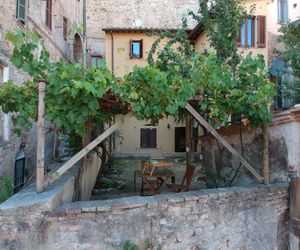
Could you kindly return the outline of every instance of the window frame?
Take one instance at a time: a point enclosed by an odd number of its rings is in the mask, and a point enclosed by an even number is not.
[[[141,40],[130,40],[130,58],[133,59],[142,59],[143,57],[143,39],[139,39]],[[138,43],[139,45],[139,55],[137,56],[133,54],[133,45],[134,43]]]
[[[289,19],[288,2],[288,0],[278,0],[277,4],[278,16],[278,23],[281,24],[287,23]],[[282,11],[284,5],[286,12],[287,13],[284,13]],[[286,20],[284,20],[285,16],[285,14],[286,14]]]
[[[97,67],[95,68],[99,69],[99,62],[100,64],[103,60],[103,57],[99,55],[92,55],[91,58],[91,65]],[[96,59],[96,64],[94,64],[94,59]]]
[[[240,28],[240,32],[237,43],[239,47],[243,47],[250,48],[255,47],[255,17],[250,17],[252,18],[243,18],[242,21],[242,27]],[[251,44],[248,44],[248,38],[249,21],[250,19],[252,24],[251,39]],[[244,21],[245,23],[245,32],[244,30],[245,36],[245,44],[242,43],[243,25]]]
[[[20,2],[20,0],[17,0],[16,7],[16,19],[18,20],[23,24],[25,24],[26,20],[26,0],[24,0],[24,4],[23,6]],[[21,17],[20,14],[20,9],[21,7],[24,8],[24,17]]]
[[[52,31],[52,0],[46,0],[46,21],[45,23],[47,28],[51,31]]]
[[[157,128],[140,128],[140,148],[144,149],[151,148],[157,148]],[[150,137],[154,134],[155,134],[155,137],[153,138]],[[146,139],[146,141],[142,141],[144,140],[145,137]],[[146,136],[145,133],[142,132],[146,132]],[[151,140],[154,139],[154,141]]]

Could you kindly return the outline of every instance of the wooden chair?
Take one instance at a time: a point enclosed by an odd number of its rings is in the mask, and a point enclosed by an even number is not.
[[[190,191],[190,187],[191,185],[192,179],[194,175],[196,167],[195,165],[189,165],[186,171],[181,184],[166,184],[167,188],[171,189],[173,192]]]

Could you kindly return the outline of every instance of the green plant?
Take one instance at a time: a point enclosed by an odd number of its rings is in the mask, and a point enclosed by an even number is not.
[[[123,245],[123,250],[138,250],[138,249],[137,245],[129,240],[127,240],[123,243],[122,247]]]
[[[300,48],[300,25],[290,22],[286,24],[282,24],[279,30],[280,34],[277,39],[277,42],[284,44],[283,49],[274,49],[274,52],[281,58],[285,61],[286,65],[285,69],[282,69],[278,74],[279,79],[280,77],[281,83],[281,94],[284,98],[285,95],[293,98],[295,103],[299,103],[300,101],[300,58],[299,54]],[[285,81],[283,76],[288,74],[296,76],[293,83],[288,83],[290,82]]]
[[[112,188],[114,183],[113,182],[112,180],[108,179],[104,179],[100,181],[101,188],[107,189],[108,188]]]
[[[154,243],[153,245],[152,241],[149,240],[145,240],[143,245],[143,249],[146,250],[153,250],[154,248]]]
[[[242,18],[251,16],[254,10],[255,6],[254,4],[248,13],[245,6],[242,0],[217,0],[213,1],[199,0],[199,13],[195,13],[191,12],[190,13],[198,22],[202,24],[210,42],[210,46],[216,50],[216,54],[218,59],[221,63],[225,62],[232,66],[233,70],[239,63],[241,59],[241,55],[239,54],[236,41],[239,35],[242,24]]]
[[[12,177],[6,176],[0,176],[0,203],[4,202],[7,199],[13,194],[13,190],[14,184],[13,186],[13,181]]]

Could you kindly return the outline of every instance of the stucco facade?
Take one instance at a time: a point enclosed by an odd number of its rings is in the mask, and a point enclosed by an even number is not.
[[[269,1],[268,7],[267,10],[268,16],[272,17],[267,19],[267,28],[269,40],[268,55],[269,53],[269,63],[270,63],[277,57],[274,53],[274,49],[277,48],[282,50],[283,46],[277,43],[276,40],[279,34],[279,30],[281,26],[281,24],[278,17],[278,0],[273,0],[275,1]],[[292,22],[297,20],[300,19],[300,2],[297,0],[288,0],[287,3],[287,9],[288,19]]]
[[[87,20],[88,42],[88,49],[92,55],[100,55],[105,58],[106,56],[105,38],[106,40],[105,32],[101,29],[110,27],[113,28],[137,28],[139,24],[143,27],[152,28],[177,28],[181,26],[182,18],[186,16],[189,10],[196,12],[198,11],[199,5],[197,0],[163,0],[116,0],[112,2],[111,0],[89,0],[87,3]],[[194,28],[195,22],[191,17],[187,19],[190,28]]]
[[[11,80],[16,84],[20,85],[30,77],[22,71],[17,69],[11,64],[10,59],[13,49],[12,45],[5,39],[7,31],[18,29],[32,29],[36,31],[41,38],[45,41],[45,45],[50,54],[50,60],[54,61],[61,60],[73,61],[73,50],[74,36],[69,31],[81,22],[82,16],[82,1],[65,0],[63,1],[52,1],[51,26],[51,30],[46,24],[46,1],[32,0],[25,1],[25,19],[22,24],[16,16],[17,8],[17,0],[9,0],[5,1],[0,1],[0,69],[0,83]],[[15,158],[20,149],[21,144],[25,145],[24,154],[25,152],[27,175],[29,176],[33,174],[36,162],[36,143],[37,137],[36,128],[35,124],[32,129],[24,130],[21,137],[17,137],[12,130],[12,123],[9,115],[1,114],[1,120],[0,124],[2,133],[0,135],[0,175],[5,175],[14,176]],[[47,133],[46,144],[49,145],[46,149],[45,156],[46,161],[51,159],[52,153],[52,138],[51,133]],[[66,19],[68,35],[65,38],[63,32],[64,26],[63,22],[64,18]]]

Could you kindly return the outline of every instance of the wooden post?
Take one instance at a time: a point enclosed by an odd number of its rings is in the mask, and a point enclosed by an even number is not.
[[[186,167],[187,169],[191,162],[191,153],[192,149],[191,144],[191,121],[190,114],[187,112],[185,112],[185,119],[186,123],[185,132],[186,152]]]
[[[269,184],[269,137],[268,135],[269,131],[269,127],[264,125],[262,125],[263,141],[263,178],[264,184]]]
[[[44,190],[44,162],[45,140],[45,105],[44,101],[46,85],[45,81],[41,80],[40,79],[39,86],[39,90],[38,111],[38,128],[37,149],[37,167],[36,174],[37,172],[36,179],[37,177],[36,184],[36,189],[37,193],[43,192]]]

